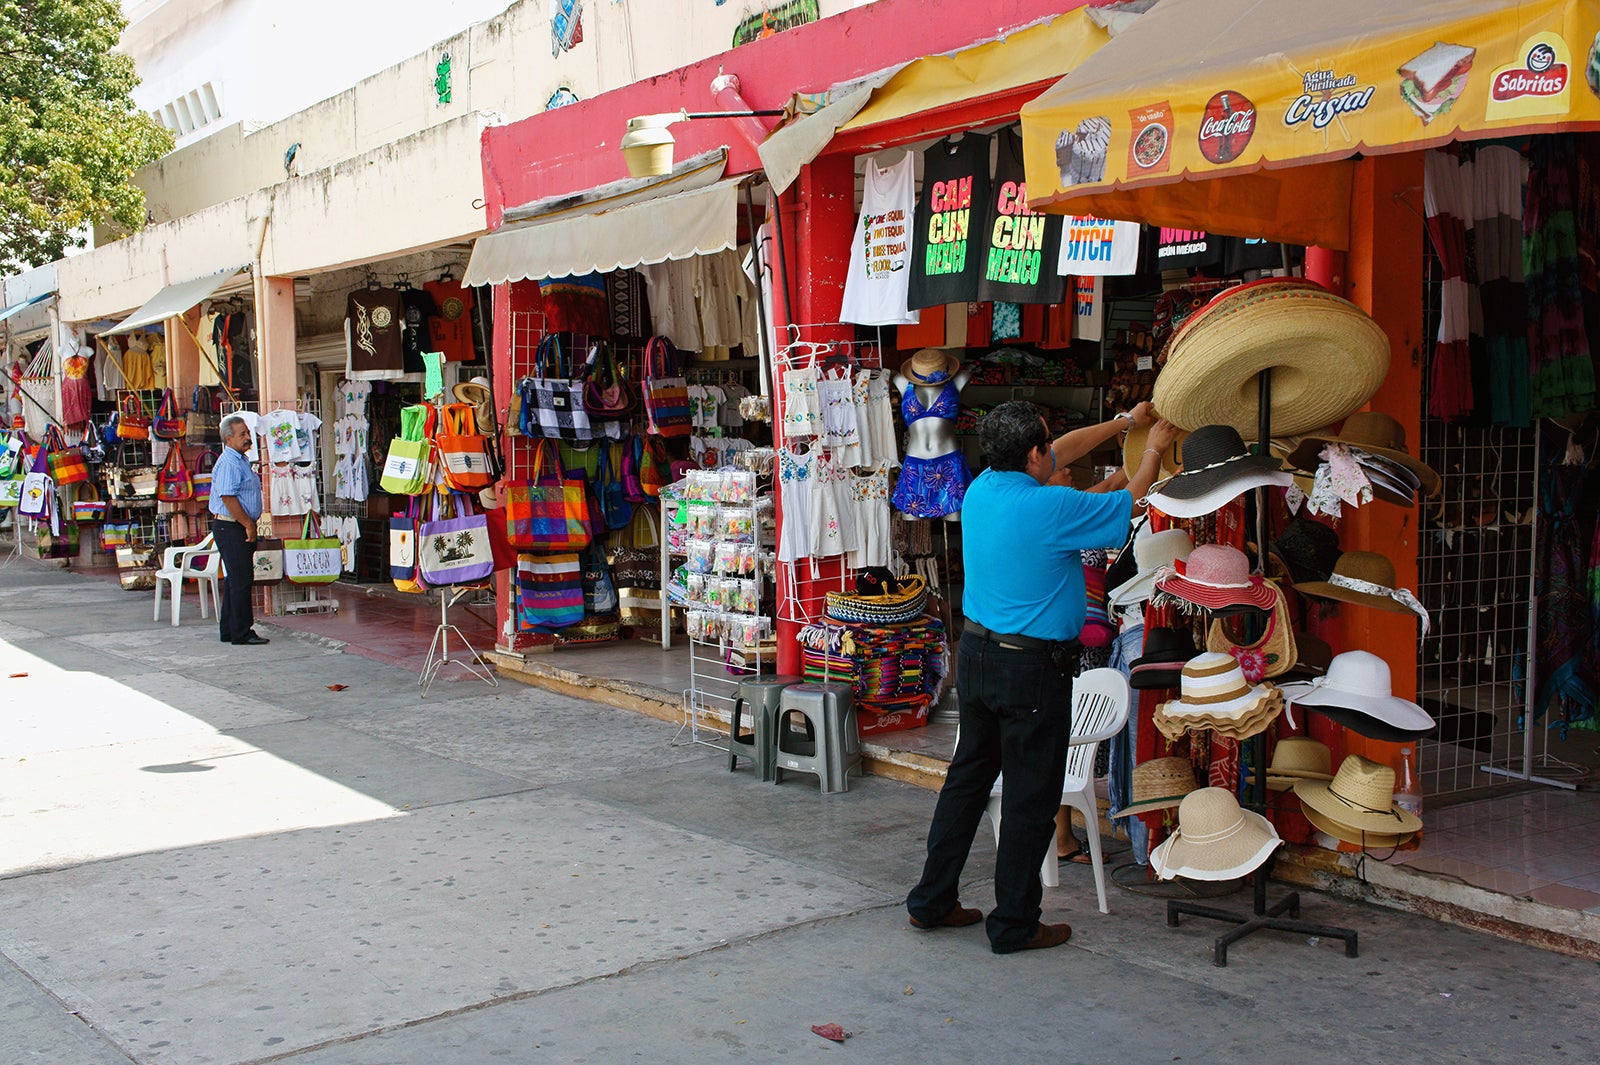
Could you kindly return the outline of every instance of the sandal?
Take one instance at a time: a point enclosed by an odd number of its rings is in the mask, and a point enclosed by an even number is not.
[[[1058,864],[1076,863],[1081,864],[1092,864],[1092,859],[1082,841],[1077,841],[1077,849],[1067,854],[1058,854]]]

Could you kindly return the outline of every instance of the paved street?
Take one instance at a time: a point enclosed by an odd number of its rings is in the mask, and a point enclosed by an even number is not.
[[[776,788],[727,771],[719,752],[671,745],[672,725],[516,685],[443,680],[419,700],[413,672],[272,629],[270,647],[225,647],[189,600],[182,628],[150,622],[151,593],[125,593],[114,584],[17,561],[0,572],[0,1057],[0,1064],[233,1063],[289,1060],[299,1065],[796,1061],[953,1062],[1592,1062],[1600,1059],[1594,965],[1372,907],[1307,896],[1306,917],[1359,929],[1363,954],[1346,960],[1338,944],[1269,933],[1235,948],[1226,970],[1210,965],[1211,923],[1166,928],[1161,902],[1112,888],[1110,916],[1097,914],[1089,870],[1072,867],[1046,896],[1046,919],[1071,921],[1075,937],[1062,949],[996,958],[978,928],[912,933],[899,900],[916,874],[933,793],[878,778],[856,781],[847,795],[823,796],[801,775]],[[987,907],[992,846],[981,833],[964,902]],[[841,1047],[810,1032],[831,1021],[854,1034]]]

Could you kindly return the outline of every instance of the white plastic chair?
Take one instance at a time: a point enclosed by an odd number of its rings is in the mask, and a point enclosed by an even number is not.
[[[1108,913],[1099,825],[1099,813],[1094,790],[1093,768],[1099,743],[1120,733],[1127,720],[1132,700],[1129,682],[1118,670],[1107,668],[1087,670],[1073,680],[1072,727],[1061,804],[1078,810],[1083,814],[1096,884],[1100,912]],[[1058,860],[1052,848],[1041,867],[1041,880],[1045,886],[1056,887],[1060,884]],[[997,783],[986,807],[998,844],[1001,818],[1001,782]]]
[[[183,581],[196,580],[202,619],[209,617],[207,591],[213,604],[219,603],[219,577],[221,556],[210,534],[201,541],[193,546],[168,547],[164,552],[162,565],[156,575],[153,620],[159,621],[164,586],[167,590],[170,600],[171,625],[177,627],[180,623]]]

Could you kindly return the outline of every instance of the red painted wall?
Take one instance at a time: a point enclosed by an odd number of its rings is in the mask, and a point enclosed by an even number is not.
[[[709,84],[721,71],[739,76],[743,98],[755,109],[781,108],[795,92],[818,92],[838,83],[926,55],[954,50],[1000,36],[1004,32],[1086,5],[1085,0],[993,0],[984,4],[952,4],[929,0],[878,0],[872,4],[762,39],[682,68],[558,109],[485,131],[481,141],[488,226],[498,227],[504,209],[548,197],[575,193],[628,177],[619,148],[628,117],[677,110],[717,110]],[[699,120],[673,126],[678,160],[725,145],[730,147],[729,174],[759,170],[757,153],[725,121]]]

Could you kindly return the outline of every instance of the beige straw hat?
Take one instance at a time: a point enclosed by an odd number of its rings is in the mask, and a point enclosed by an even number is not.
[[[1335,422],[1362,408],[1385,380],[1390,360],[1390,341],[1380,326],[1360,308],[1309,281],[1271,279],[1225,290],[1189,319],[1173,337],[1165,366],[1157,379],[1152,399],[1157,410],[1180,427],[1192,430],[1204,424],[1229,424],[1243,433],[1253,433],[1258,425],[1259,378],[1262,370],[1272,369],[1271,431],[1280,436],[1299,435]]]
[[[1131,776],[1131,802],[1112,816],[1119,817],[1177,807],[1184,797],[1198,788],[1191,765],[1187,759],[1179,757],[1162,757],[1136,765]]]
[[[1405,843],[1414,837],[1415,833],[1392,833],[1364,832],[1333,821],[1313,808],[1302,803],[1301,812],[1318,831],[1341,841],[1367,849],[1390,849]]]
[[[1421,818],[1392,804],[1395,776],[1393,768],[1352,754],[1344,760],[1331,781],[1299,780],[1293,786],[1304,807],[1318,812],[1327,821],[1357,834],[1408,835],[1422,828]]]
[[[928,385],[941,384],[953,378],[960,368],[960,358],[947,350],[935,348],[924,348],[917,351],[911,358],[904,361],[900,368],[900,374],[914,383]]]
[[[1204,652],[1184,664],[1180,680],[1180,698],[1159,704],[1153,716],[1153,723],[1163,735],[1175,740],[1189,729],[1209,729],[1221,735],[1242,740],[1264,731],[1283,709],[1283,699],[1277,688],[1267,683],[1249,685],[1236,659],[1226,653]]]
[[[1267,788],[1273,791],[1288,791],[1298,779],[1331,780],[1331,752],[1327,745],[1307,737],[1285,737],[1276,744],[1267,773]]]
[[[1123,447],[1123,469],[1130,478],[1134,476],[1143,459],[1144,452],[1148,445],[1149,427],[1133,427],[1128,430]],[[1161,454],[1159,479],[1166,479],[1182,471],[1181,446],[1188,433],[1180,431],[1171,445]]]
[[[1426,610],[1409,590],[1398,587],[1393,561],[1381,554],[1362,551],[1346,551],[1340,555],[1328,580],[1301,582],[1294,587],[1302,595],[1333,600],[1395,613],[1416,613],[1421,617],[1424,635],[1429,631],[1429,618]]]
[[[1200,880],[1217,881],[1236,879],[1257,869],[1282,842],[1272,825],[1259,814],[1241,809],[1232,791],[1207,786],[1184,797],[1179,807],[1179,829],[1150,853],[1150,864],[1161,879],[1179,876]]]

